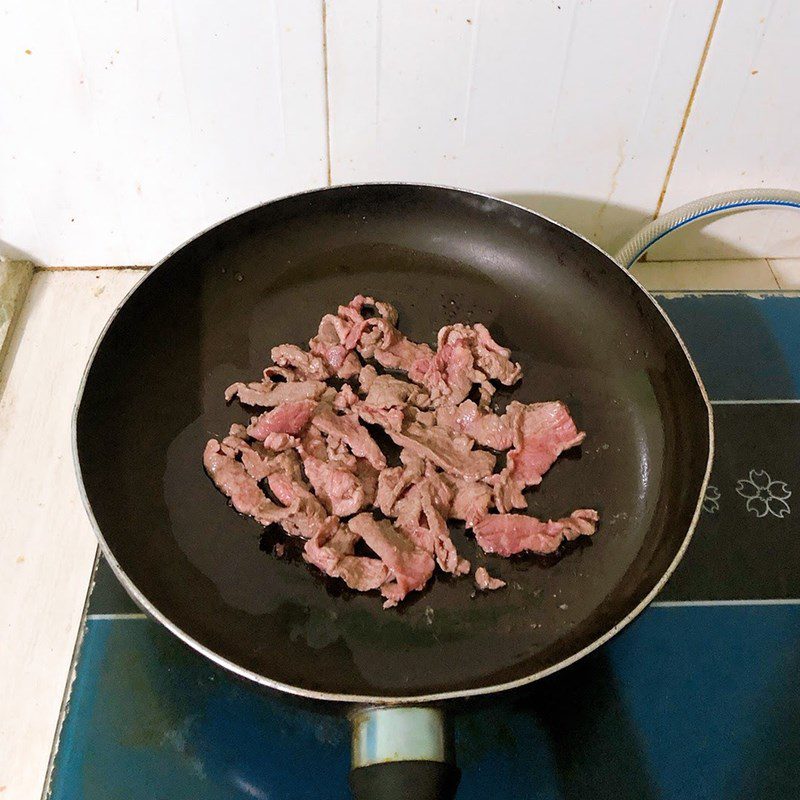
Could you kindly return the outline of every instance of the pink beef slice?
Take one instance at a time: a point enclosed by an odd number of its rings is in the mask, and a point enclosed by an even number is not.
[[[473,401],[467,400],[457,406],[443,405],[436,409],[436,420],[438,425],[453,431],[462,433],[475,440],[477,444],[500,451],[513,447],[515,427],[519,412],[516,408],[508,411],[501,416],[480,408]]]
[[[477,542],[486,552],[506,556],[528,551],[539,554],[546,554],[554,552],[565,538],[571,540],[580,535],[592,535],[595,531],[599,516],[595,510],[587,509],[580,509],[575,511],[568,517],[557,520],[544,522],[533,517],[520,514],[490,514],[474,527]]]
[[[507,414],[519,414],[514,429],[514,448],[508,453],[506,466],[500,474],[492,477],[491,482],[495,489],[494,500],[499,511],[504,512],[514,508],[526,508],[526,503],[521,491],[526,487],[540,484],[544,473],[548,470],[563,451],[579,444],[585,439],[585,433],[579,432],[565,405],[559,401],[524,405],[514,402],[509,405]]]
[[[358,591],[367,591],[379,588],[389,578],[389,570],[378,558],[355,556],[353,552],[358,536],[347,527],[337,523],[330,526],[305,543],[303,558],[329,576],[342,579],[351,588]]]
[[[241,456],[243,465],[249,474],[257,480],[262,480],[275,472],[285,474],[293,480],[298,482],[302,480],[302,475],[299,458],[294,450],[289,450],[279,453],[267,451],[267,455],[259,455],[255,447],[249,452],[243,451]]]
[[[337,316],[329,314],[324,316],[320,322],[317,335],[309,341],[309,347],[311,352],[323,360],[332,375],[344,379],[348,379],[357,375],[362,365],[352,348],[345,347],[345,343],[351,326]]]
[[[506,582],[500,579],[490,576],[485,567],[480,567],[476,569],[474,577],[476,587],[481,591],[489,591],[498,589],[506,586]]]
[[[358,459],[350,450],[346,444],[331,434],[325,438],[327,458],[328,461],[336,463],[352,471],[356,470]]]
[[[287,475],[280,473],[274,473],[268,476],[269,489],[281,503],[293,509],[293,513],[286,515],[278,521],[288,534],[305,538],[311,538],[324,529],[328,516],[323,506],[302,482],[293,480]]]
[[[403,409],[410,403],[415,404],[418,398],[422,395],[419,386],[399,379],[387,374],[388,375],[377,375],[373,378],[369,378],[361,382],[362,386],[366,385],[368,379],[368,387],[364,403],[369,406],[382,409]]]
[[[302,436],[298,451],[300,457],[304,459],[309,456],[313,456],[324,461],[328,461],[328,454],[326,440],[324,436],[314,424],[310,424]]]
[[[452,342],[440,343],[437,352],[429,357],[418,358],[411,366],[408,372],[410,379],[424,387],[429,394],[431,404],[435,406],[444,403],[457,404],[466,399],[474,383],[482,381],[483,374],[474,369],[474,357],[468,342],[462,338],[453,337]]]
[[[482,479],[491,475],[496,459],[491,453],[472,449],[472,439],[462,435],[455,435],[443,428],[436,426],[428,427],[415,421],[405,426],[402,432],[386,429],[388,433],[395,443],[456,477],[472,480]]]
[[[219,442],[212,438],[206,445],[203,458],[205,469],[219,490],[230,499],[233,506],[238,512],[252,517],[262,525],[266,526],[276,522],[282,522],[298,508],[293,502],[286,503],[286,507],[282,507],[270,501],[260,489],[256,480],[248,473],[243,465],[236,460],[234,456],[224,453]]]
[[[241,403],[257,407],[270,408],[293,402],[305,400],[319,400],[326,388],[326,384],[321,381],[274,382],[266,381],[247,384],[239,382],[233,384],[225,390],[225,402],[229,402],[237,395]]]
[[[339,411],[346,411],[360,401],[359,398],[349,384],[345,383],[336,395],[333,401],[334,408]]]
[[[395,525],[403,532],[419,547],[434,555],[439,566],[443,571],[457,575],[466,574],[470,568],[470,563],[459,556],[451,539],[446,519],[451,499],[449,489],[443,497],[434,478],[425,478],[413,486],[403,498],[397,502],[398,515]]]
[[[300,462],[296,453],[290,449],[278,453],[271,449],[266,448],[262,442],[255,441],[251,442],[247,440],[246,429],[241,425],[235,424],[231,426],[229,435],[222,441],[221,446],[222,451],[230,455],[239,454],[243,465],[247,473],[258,482],[274,472],[283,472],[295,480],[301,480]]]
[[[391,408],[387,409],[370,406],[363,402],[358,402],[353,406],[353,410],[358,416],[362,420],[366,423],[380,426],[387,430],[392,430],[399,431],[403,424],[405,417],[402,409],[398,408]]]
[[[272,348],[271,357],[275,364],[291,372],[299,378],[306,380],[325,380],[331,376],[332,372],[325,360],[314,354],[303,350],[298,346],[290,344],[284,344]]]
[[[281,433],[296,436],[302,433],[312,417],[317,404],[315,400],[308,399],[295,402],[287,402],[269,411],[262,413],[255,422],[248,427],[247,432],[252,438],[263,441],[271,433]]]
[[[395,510],[396,503],[400,498],[414,483],[422,477],[425,465],[420,461],[417,465],[392,467],[382,470],[379,474],[375,504],[384,515],[392,517],[398,516]]]
[[[374,308],[378,316],[393,325],[396,325],[398,318],[398,313],[394,306],[386,302],[376,301],[373,297],[360,295],[356,295],[348,305],[363,316],[365,307],[370,307]]]
[[[387,369],[403,370],[407,372],[418,359],[432,357],[433,352],[429,345],[408,340],[388,319],[381,317],[369,319],[361,335],[357,348],[359,353],[365,358],[373,358],[382,366]]]
[[[375,502],[378,483],[378,479],[380,472],[371,465],[367,459],[361,458],[357,458],[354,470],[356,476],[360,480],[365,499],[365,506],[372,506]]]
[[[503,347],[493,340],[487,328],[482,324],[466,325],[460,323],[442,328],[437,336],[438,348],[458,342],[463,342],[467,343],[473,355],[475,364],[478,370],[489,379],[498,381],[504,385],[513,385],[522,375],[521,366],[510,359],[511,351],[507,348]]]
[[[356,513],[366,506],[369,501],[367,493],[361,481],[356,474],[345,468],[337,466],[336,462],[328,463],[312,456],[308,456],[303,462],[305,473],[315,493],[330,513],[339,516],[349,516]]]
[[[299,446],[300,438],[283,433],[268,433],[264,438],[263,443],[264,447],[276,452],[287,452]]]
[[[433,574],[434,561],[430,553],[418,547],[404,534],[387,521],[377,521],[368,513],[361,513],[349,521],[348,527],[360,537],[381,560],[389,570],[393,579],[380,588],[386,600],[383,607],[391,607],[401,601],[409,592],[422,589]]]
[[[464,521],[469,528],[473,527],[486,516],[492,503],[492,488],[482,481],[472,481],[456,478],[450,478],[453,493],[453,497],[449,513],[450,517]]]
[[[338,415],[329,407],[321,404],[313,418],[313,423],[321,432],[332,436],[345,443],[355,456],[365,458],[377,469],[382,469],[386,467],[385,457],[378,446],[369,433],[359,422],[357,417],[353,414]]]

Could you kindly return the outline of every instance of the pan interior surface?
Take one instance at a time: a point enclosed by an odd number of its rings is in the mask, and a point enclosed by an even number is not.
[[[191,642],[237,670],[289,690],[349,697],[408,698],[478,690],[523,679],[570,658],[610,631],[648,596],[679,553],[695,514],[710,451],[707,405],[680,343],[652,301],[615,263],[589,243],[526,210],[482,196],[432,186],[371,185],[319,191],[270,203],[219,225],[181,248],[143,281],[115,317],[94,355],[76,417],[77,455],[87,498],[102,537],[119,568],[146,603]],[[438,575],[425,591],[411,595],[398,609],[383,611],[379,596],[354,594],[323,578],[298,557],[275,558],[259,525],[234,513],[203,471],[202,452],[207,438],[223,436],[232,422],[246,422],[250,414],[236,403],[226,407],[222,392],[233,380],[257,380],[273,346],[286,341],[306,345],[322,316],[361,292],[396,304],[402,330],[412,338],[433,343],[440,326],[457,321],[483,322],[523,365],[524,379],[511,395],[498,392],[499,402],[564,399],[587,438],[581,447],[561,457],[529,497],[530,514],[554,519],[581,507],[598,508],[602,521],[594,538],[578,540],[557,556],[505,559],[484,555],[461,527],[451,528],[460,553],[509,583],[503,590],[475,596],[472,580]]]

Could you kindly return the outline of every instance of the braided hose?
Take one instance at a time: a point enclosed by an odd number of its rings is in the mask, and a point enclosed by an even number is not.
[[[615,260],[624,267],[629,268],[654,244],[669,233],[682,227],[695,220],[727,211],[749,207],[768,206],[780,206],[800,208],[800,192],[782,189],[745,189],[719,193],[687,203],[657,218],[639,231],[616,253]]]

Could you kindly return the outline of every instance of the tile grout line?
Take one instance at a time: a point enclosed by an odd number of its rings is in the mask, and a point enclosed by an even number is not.
[[[782,399],[774,398],[765,398],[763,399],[743,399],[739,400],[731,399],[725,399],[711,400],[712,405],[750,405],[763,404],[767,405],[772,404],[778,405],[785,404],[793,404],[800,403],[800,399],[786,398]]]
[[[330,97],[330,86],[328,66],[328,47],[327,24],[327,0],[321,0],[322,26],[322,41],[323,73],[325,104],[325,127],[326,157],[327,163],[326,167],[327,185],[332,186],[331,142],[331,136],[330,113],[331,106]]]
[[[695,600],[673,601],[655,601],[650,604],[651,607],[664,608],[689,607],[733,607],[756,606],[777,606],[800,605],[800,598],[773,598],[771,599],[740,599],[718,600]]]
[[[769,270],[772,275],[775,282],[779,289],[783,288],[777,275],[774,270],[769,257],[764,259],[766,262]]]
[[[660,215],[664,200],[685,132],[702,75],[707,59],[724,0],[717,0],[717,2],[693,84],[690,92],[676,139],[653,216],[654,220]]]
[[[132,270],[133,271],[147,271],[151,269],[151,266],[141,265],[125,265],[85,266],[58,266],[34,265],[34,273],[67,272],[106,271]]]
[[[686,296],[726,296],[735,295],[749,297],[797,297],[800,293],[800,289],[674,289],[650,288],[644,287],[650,294],[659,297],[667,297],[673,299]]]

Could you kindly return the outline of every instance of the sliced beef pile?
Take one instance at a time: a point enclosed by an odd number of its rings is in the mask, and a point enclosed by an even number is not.
[[[436,348],[407,339],[397,327],[398,313],[387,303],[360,295],[323,318],[307,350],[289,343],[272,348],[272,363],[257,382],[232,384],[225,392],[226,402],[236,399],[253,413],[249,426],[234,424],[225,438],[207,442],[203,466],[235,510],[265,526],[277,523],[290,535],[303,538],[305,561],[358,591],[380,590],[387,608],[426,586],[436,568],[456,576],[471,572],[471,563],[457,552],[448,528],[448,519],[462,520],[484,552],[506,557],[524,552],[547,554],[556,551],[563,541],[594,533],[599,519],[596,510],[578,509],[562,519],[545,521],[513,511],[526,508],[525,489],[537,485],[561,453],[584,440],[564,404],[558,401],[527,404],[512,401],[501,415],[491,408],[496,385],[513,386],[522,378],[521,368],[481,323],[448,325],[439,331]],[[475,572],[475,584],[482,592],[506,586],[480,567]],[[376,437],[399,447],[399,464],[391,467]],[[505,465],[496,472],[497,452],[507,451]]]

